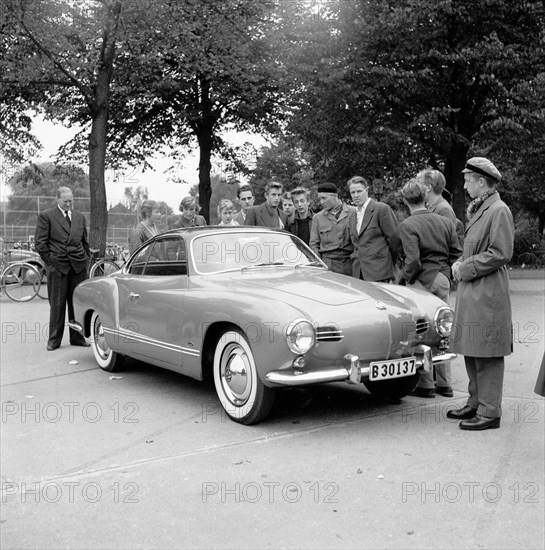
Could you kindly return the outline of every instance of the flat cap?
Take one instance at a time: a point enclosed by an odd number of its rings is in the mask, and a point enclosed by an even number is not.
[[[473,157],[466,162],[465,169],[462,171],[463,173],[472,172],[485,176],[490,177],[498,181],[502,179],[502,175],[491,161],[483,157]]]
[[[317,192],[326,193],[334,193],[338,194],[338,189],[337,187],[334,183],[328,182],[320,184],[317,187]]]

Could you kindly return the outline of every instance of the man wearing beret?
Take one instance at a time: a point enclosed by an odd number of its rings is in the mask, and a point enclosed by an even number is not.
[[[350,239],[349,228],[350,215],[356,208],[347,205],[339,199],[337,186],[329,182],[320,184],[317,188],[318,198],[323,209],[312,218],[310,241],[309,245],[321,258],[331,271],[347,275],[352,275],[351,256],[353,249]]]
[[[350,225],[351,240],[354,247],[352,270],[353,276],[367,281],[382,282],[390,282],[394,275],[394,267],[397,257],[402,252],[397,220],[391,208],[386,204],[372,200],[368,195],[369,183],[362,176],[355,176],[348,181],[350,193],[356,208],[351,216]]]
[[[472,199],[468,209],[468,218],[462,257],[452,267],[453,277],[459,281],[455,310],[452,351],[463,354],[469,379],[468,389],[469,397],[465,407],[448,411],[447,417],[461,420],[460,428],[466,430],[486,430],[500,427],[501,408],[504,372],[504,357],[512,353],[512,320],[508,274],[506,267],[512,256],[514,240],[514,226],[512,214],[507,206],[501,199],[496,187],[501,178],[501,174],[491,161],[482,157],[475,157],[468,160],[464,170],[464,187]]]

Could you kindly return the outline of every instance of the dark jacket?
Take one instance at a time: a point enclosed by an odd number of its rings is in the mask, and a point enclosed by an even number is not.
[[[289,231],[300,238],[304,242],[308,245],[310,241],[311,229],[312,221],[314,214],[310,208],[305,218],[301,218],[298,211],[295,212],[295,216],[292,222],[288,224],[287,229]]]
[[[462,255],[462,250],[459,245],[453,221],[442,216],[433,213],[428,210],[422,209],[414,212],[399,225],[399,232],[405,258],[404,266],[402,270],[402,277],[407,283],[412,284],[417,280],[427,288],[432,284],[438,272],[442,273],[451,280],[451,265]]]
[[[401,245],[399,237],[397,220],[391,208],[386,204],[371,199],[366,208],[360,230],[357,230],[357,213],[356,209],[352,212],[349,226],[351,239],[354,249],[353,258],[353,276],[368,281],[380,281],[394,278],[394,265],[401,250]]]
[[[75,210],[71,210],[71,224],[66,220],[59,207],[55,207],[39,213],[35,234],[35,246],[36,250],[46,265],[55,267],[60,273],[68,274],[71,266],[77,274],[86,270],[90,256],[85,215]]]
[[[283,227],[286,228],[288,223],[288,218],[286,213],[279,209],[270,207],[266,202],[258,206],[254,206],[249,208],[244,224],[244,225],[255,226],[261,226],[273,228],[280,228],[279,219],[282,220]]]

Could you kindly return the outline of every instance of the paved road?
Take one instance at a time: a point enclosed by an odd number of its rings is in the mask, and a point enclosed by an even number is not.
[[[90,350],[65,345],[55,352],[45,352],[48,308],[43,300],[19,305],[1,298],[2,499],[1,548],[528,548],[544,548],[544,400],[532,392],[544,346],[544,280],[516,280],[512,282],[516,344],[514,354],[507,360],[502,429],[477,433],[463,432],[444,415],[449,408],[465,403],[467,379],[460,358],[453,364],[455,397],[430,400],[408,397],[396,406],[373,398],[363,389],[340,384],[282,391],[268,422],[245,428],[226,419],[219,411],[213,387],[137,362],[129,362],[125,371],[114,376],[97,368]]]

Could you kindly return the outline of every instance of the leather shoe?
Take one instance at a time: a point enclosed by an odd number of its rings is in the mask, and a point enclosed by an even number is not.
[[[420,388],[416,387],[409,395],[414,396],[424,398],[435,398],[435,390],[433,389]]]
[[[445,387],[441,386],[436,386],[435,389],[435,393],[439,394],[446,397],[453,397],[453,392],[452,387],[448,386]]]
[[[72,346],[89,347],[90,347],[90,343],[83,341],[84,342],[72,343],[71,344]]]
[[[470,407],[467,405],[459,409],[453,409],[448,411],[446,416],[448,418],[460,420],[471,419],[476,416],[477,410]]]
[[[47,351],[53,351],[57,349],[59,349],[60,345],[48,344],[47,345]]]
[[[462,421],[459,426],[461,429],[468,430],[472,430],[476,431],[478,430],[495,429],[500,427],[500,417],[491,418],[482,416],[481,415],[477,415],[470,419]]]

